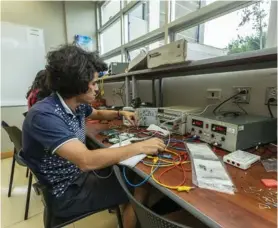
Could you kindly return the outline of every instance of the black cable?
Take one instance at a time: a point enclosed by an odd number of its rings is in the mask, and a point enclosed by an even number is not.
[[[119,94],[118,94],[120,97],[123,104],[124,107],[125,105],[125,101],[124,103],[123,96]]]
[[[237,101],[236,104],[240,110],[241,109],[247,116],[249,114],[247,112]]]
[[[270,103],[275,101],[275,98],[269,98],[267,104],[267,108],[268,106],[269,113],[272,119],[273,118],[274,118],[272,111],[270,107]]]
[[[219,104],[219,105],[214,108],[213,113],[215,116],[216,114],[217,109],[218,109],[224,104],[227,102],[240,94],[246,94],[246,91],[245,90],[241,90],[241,91],[225,100]]]

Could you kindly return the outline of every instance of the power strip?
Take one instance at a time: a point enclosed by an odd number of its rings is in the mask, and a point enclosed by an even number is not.
[[[224,156],[223,159],[224,162],[241,169],[245,170],[249,168],[250,168],[251,165],[260,160],[260,156],[249,153],[244,151],[238,150],[236,151]]]

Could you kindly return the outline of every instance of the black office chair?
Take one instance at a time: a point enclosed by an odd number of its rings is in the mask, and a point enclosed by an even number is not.
[[[120,205],[116,205],[110,208],[106,208],[101,210],[93,211],[85,213],[75,216],[73,216],[65,218],[56,217],[53,213],[52,208],[52,197],[50,192],[48,188],[39,181],[34,185],[33,186],[37,194],[39,193],[42,197],[42,201],[44,205],[44,224],[45,228],[60,228],[75,222],[86,217],[99,212],[103,211],[107,209],[115,209],[117,217],[119,228],[123,228],[121,213],[119,206]],[[37,180],[40,180],[39,173],[38,176],[33,171],[32,165],[27,162],[22,156],[20,156],[21,151],[19,154],[20,157],[24,162],[30,170],[30,174],[31,172]]]
[[[10,126],[4,121],[2,121],[1,124],[9,136],[14,145],[14,151],[12,163],[8,193],[8,197],[10,197],[12,188],[14,175],[15,163],[16,162],[20,165],[26,167],[26,165],[23,161],[19,155],[19,151],[21,150],[22,146],[22,133],[20,129],[15,126]],[[29,178],[27,192],[25,209],[24,220],[27,220],[28,218],[29,207],[31,190],[32,182],[32,177],[33,179],[32,173],[30,173]],[[26,176],[28,176],[28,167],[26,171]]]
[[[123,179],[122,174],[119,167],[115,165],[113,167],[116,176],[120,184],[126,193],[131,203],[136,215],[141,228],[149,228],[153,227],[166,228],[188,228],[188,226],[185,226],[169,220],[165,218],[160,216],[149,209],[135,199],[128,189]]]
[[[28,177],[29,173],[29,168],[27,166],[26,173],[26,177]],[[26,116],[28,112],[29,111],[27,111],[23,113],[23,116],[26,117]]]

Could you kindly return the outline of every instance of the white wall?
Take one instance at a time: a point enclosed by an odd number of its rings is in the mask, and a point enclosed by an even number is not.
[[[248,113],[253,114],[269,116],[269,113],[266,105],[264,104],[266,87],[277,85],[277,69],[268,69],[266,70],[257,70],[214,74],[204,75],[198,75],[182,77],[170,78],[164,79],[163,84],[163,90],[164,106],[181,105],[196,106],[205,107],[205,105],[220,102],[216,100],[209,100],[206,98],[207,94],[206,90],[209,88],[217,88],[222,89],[222,101],[232,95],[233,95],[233,86],[251,86],[251,94],[250,103],[241,105]],[[142,101],[152,101],[151,81],[139,81],[138,86],[138,95]],[[109,83],[104,86],[105,92],[105,98],[107,99],[107,103],[111,105],[122,105],[120,98],[112,96],[112,88],[117,88],[121,87],[122,83]],[[272,106],[274,116],[277,116],[277,111],[276,106]],[[232,108],[239,110],[235,107],[228,104],[225,106],[227,109]]]
[[[65,18],[67,37],[67,41],[71,44],[74,40],[74,36],[77,35],[84,35],[89,36],[93,38],[93,48],[95,51],[97,46],[96,43],[97,35],[96,31],[95,14],[95,2],[87,1],[65,1]]]
[[[52,1],[1,1],[1,21],[6,21],[19,24],[42,28],[44,32],[46,52],[58,46],[67,42],[72,42],[75,34],[88,35],[96,39],[95,12],[95,3],[89,2],[74,2]],[[23,121],[23,117],[22,113],[26,111],[28,107],[24,106],[22,107],[1,107],[1,119],[11,125],[15,125],[21,128]],[[13,150],[13,146],[6,133],[1,128],[1,152],[11,151]],[[94,42],[95,47],[96,49],[96,45]]]
[[[169,79],[165,79],[163,91],[164,99],[164,106],[174,105],[205,106],[209,103],[213,103],[218,101],[211,101],[206,98],[207,94],[207,88],[218,88],[222,89],[222,101],[232,95],[233,95],[233,86],[251,86],[250,100],[250,104],[242,104],[241,106],[245,108],[248,113],[269,116],[268,110],[265,104],[265,95],[266,87],[269,87],[277,85],[277,69],[260,70],[256,70],[239,72],[221,73],[208,75],[201,75],[184,77]],[[274,105],[272,109],[276,117],[277,111]],[[230,108],[230,105],[224,107]]]
[[[50,50],[52,48],[65,42],[65,31],[63,11],[63,3],[60,1],[55,2],[43,1],[1,1],[1,21],[8,21],[14,23],[32,26],[34,27],[43,28],[44,32],[46,51]]]
[[[53,2],[31,1],[26,2],[24,1],[1,1],[1,21],[6,21],[18,24],[27,25],[43,29],[44,33],[46,52],[58,46],[66,41],[63,11],[63,2]],[[20,107],[1,107],[1,119],[5,121],[11,125],[15,125],[21,128],[24,118],[22,114],[24,112],[28,109],[25,105]],[[1,152],[12,151],[13,149],[13,145],[10,141],[8,136],[1,127]]]

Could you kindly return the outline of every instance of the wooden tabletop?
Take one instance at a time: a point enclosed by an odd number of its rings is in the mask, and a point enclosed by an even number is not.
[[[150,179],[149,182],[186,210],[190,212],[206,224],[212,227],[239,228],[243,227],[246,228],[272,228],[277,227],[277,208],[265,209],[260,208],[259,202],[258,198],[266,197],[270,190],[261,183],[261,178],[266,178],[277,179],[277,172],[266,172],[263,166],[258,162],[246,171],[237,168],[230,165],[226,165],[227,170],[233,181],[238,191],[233,195],[218,192],[199,188],[194,189],[188,193],[184,192],[178,192],[175,190],[170,190],[160,186]],[[107,147],[111,144],[102,143],[104,137],[98,134],[101,130],[109,129],[109,124],[91,124],[87,123],[87,136],[101,147]],[[171,185],[176,185],[182,180],[183,176],[182,172],[178,169],[174,169],[160,178],[162,182]],[[150,173],[150,168],[141,163],[139,163],[133,170],[143,177]],[[192,185],[192,173],[187,171],[187,180],[185,184]],[[216,154],[223,156],[226,152],[217,150]],[[158,175],[165,169],[161,167],[154,175]],[[188,164],[184,165],[188,168],[192,167]],[[272,189],[271,192],[277,191],[277,189]]]

